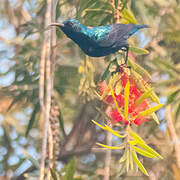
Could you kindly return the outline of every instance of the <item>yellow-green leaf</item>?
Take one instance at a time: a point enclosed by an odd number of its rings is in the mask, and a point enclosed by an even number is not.
[[[112,96],[117,109],[120,114],[120,109],[116,100],[116,98],[113,91],[111,84],[110,87],[110,91]]]
[[[128,147],[126,150],[126,171],[128,172],[129,171],[130,159],[130,152]]]
[[[131,59],[129,58],[128,57],[128,61],[132,67],[132,69],[140,75],[144,77],[146,77],[151,80],[151,76],[143,67],[139,65]],[[140,77],[141,79],[143,78],[141,77]]]
[[[146,157],[152,158],[157,157],[155,155],[150,153],[151,152],[146,151],[135,146],[132,146],[133,149],[138,153]]]
[[[138,116],[146,116],[150,115],[154,112],[161,108],[164,104],[159,104],[155,106],[146,110],[139,113]]]
[[[129,157],[131,170],[133,170],[134,167],[133,164],[134,166],[133,162],[132,151],[130,151]]]
[[[125,99],[124,104],[124,117],[126,121],[128,118],[128,110],[129,96],[130,85],[129,80],[126,84],[124,91],[124,95]]]
[[[139,24],[138,23],[132,11],[129,7],[125,8],[124,9],[122,12],[122,15],[124,19],[128,20],[129,23]]]
[[[159,159],[163,159],[163,157],[150,147],[146,144],[144,144],[138,143],[137,145],[151,154],[153,154],[155,156],[161,158]]]
[[[92,122],[104,130],[107,130],[106,127],[105,127],[93,120],[92,121]]]
[[[125,161],[126,159],[126,150],[123,155],[120,159],[119,162],[121,163]]]
[[[136,53],[140,55],[147,54],[149,54],[149,51],[143,48],[135,47],[130,47],[130,51],[134,53]]]
[[[155,113],[152,113],[151,115],[154,120],[158,125],[159,123],[159,122],[158,118]]]
[[[110,131],[112,134],[120,138],[124,138],[125,136],[120,135],[120,134],[113,130],[108,126],[105,124],[105,126],[106,130]]]
[[[136,101],[135,106],[136,107],[140,104],[147,98],[152,94],[153,88],[150,89],[144,93],[143,92],[143,96],[142,94]]]
[[[95,143],[100,146],[108,149],[112,149],[119,150],[124,148],[124,144],[123,144],[119,146],[110,146],[99,143]]]
[[[149,176],[146,170],[142,164],[137,157],[135,153],[136,152],[132,152],[132,156],[134,161],[142,172],[147,176]]]
[[[143,143],[141,144],[145,144],[145,141],[133,131],[131,130],[130,129],[130,134],[134,139],[135,140],[138,142]]]

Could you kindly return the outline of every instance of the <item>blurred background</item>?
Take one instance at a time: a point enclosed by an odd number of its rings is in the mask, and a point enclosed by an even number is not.
[[[180,23],[180,0],[117,0],[113,1],[107,0],[59,0],[55,9],[54,17],[56,22],[71,18],[77,18],[84,24],[88,26],[94,26],[111,24],[115,22],[127,23],[136,22],[149,25],[151,28],[137,33],[129,42],[131,46],[144,48],[148,50],[148,55],[140,52],[130,54],[134,60],[151,74],[152,78],[151,83],[161,102],[167,105],[156,113],[161,123],[158,127],[153,120],[136,128],[139,135],[145,139],[147,143],[163,156],[162,160],[143,159],[144,165],[149,173],[150,177],[146,177],[139,173],[135,174],[130,172],[119,174],[121,166],[119,162],[122,153],[118,151],[112,151],[111,170],[110,174],[112,180],[121,179],[133,180],[137,179],[166,180],[180,180],[180,154],[179,149],[180,121]],[[1,0],[0,13],[0,179],[38,179],[40,162],[43,125],[40,113],[39,92],[39,81],[41,74],[40,62],[43,55],[43,44],[46,38],[48,21],[46,15],[48,3],[44,0]],[[97,59],[86,57],[76,45],[57,28],[56,33],[57,43],[53,47],[55,54],[54,61],[52,66],[54,83],[51,99],[50,121],[56,147],[58,162],[53,171],[57,173],[60,178],[69,180],[73,179],[85,179],[96,180],[103,179],[104,156],[105,152],[93,147],[94,143],[98,141],[105,142],[105,133],[91,123],[92,118],[101,122],[102,117],[98,115],[96,107],[100,107],[100,103],[93,93],[100,79],[108,64],[110,57]],[[113,138],[113,144],[120,144],[119,139]]]

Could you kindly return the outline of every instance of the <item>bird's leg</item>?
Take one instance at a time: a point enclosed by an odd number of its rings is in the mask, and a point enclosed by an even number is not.
[[[125,64],[126,65],[127,65],[128,57],[129,46],[127,45],[126,47],[125,45],[126,51]]]

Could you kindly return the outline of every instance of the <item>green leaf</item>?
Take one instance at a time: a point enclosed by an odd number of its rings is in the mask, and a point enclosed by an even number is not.
[[[132,154],[132,151],[130,151],[129,157],[131,170],[133,170],[134,166]]]
[[[152,94],[153,88],[150,89],[142,94],[136,101],[135,106],[136,107],[140,104]]]
[[[175,116],[176,120],[177,119],[180,113],[180,102],[179,104],[176,111]]]
[[[138,23],[131,9],[127,6],[127,8],[124,8],[123,12],[122,10],[122,15],[124,19],[125,19],[130,23],[138,24]]]
[[[119,150],[124,149],[125,145],[124,147],[124,144],[119,145],[121,146],[110,146],[99,143],[95,143],[98,145],[104,148],[111,149]]]
[[[146,116],[150,115],[154,112],[161,108],[164,104],[159,104],[155,106],[146,110],[139,113],[137,117],[142,116]]]
[[[133,149],[138,153],[146,157],[152,158],[157,157],[155,155],[150,153],[147,151],[141,149],[135,146],[132,146]]]
[[[155,113],[154,111],[151,115],[154,121],[158,124],[160,124],[158,118]]]
[[[128,147],[126,150],[126,171],[128,172],[129,171],[130,159],[130,151]]]
[[[54,180],[58,180],[56,175],[56,171],[55,173],[51,167],[50,169],[51,175],[53,179]]]
[[[114,135],[120,138],[124,138],[125,136],[124,135],[120,135],[117,131],[112,130],[110,127],[105,124],[106,130],[110,132]]]
[[[150,147],[146,144],[142,143],[144,144],[140,143],[137,143],[137,145],[151,154],[152,154],[157,157],[161,159],[163,159],[163,157]]]
[[[40,106],[39,102],[35,104],[34,109],[31,115],[31,117],[28,124],[25,134],[26,138],[28,136],[29,132],[33,126],[33,125],[35,121],[36,114],[38,113],[40,109]]]
[[[167,103],[167,105],[173,102],[180,91],[180,89],[177,90],[171,94],[168,98]]]
[[[121,163],[125,161],[126,159],[126,150],[123,155],[120,159],[119,162]]]
[[[136,153],[134,152],[132,152],[132,156],[134,161],[142,172],[147,176],[149,176],[146,170],[142,164],[137,157]]]
[[[119,113],[121,112],[117,102],[116,99],[116,98],[113,91],[111,84],[109,85],[110,87],[110,91],[112,96],[117,109]]]
[[[104,81],[107,77],[109,73],[109,69],[111,65],[111,64],[110,62],[102,76],[101,81]]]
[[[14,98],[12,102],[9,106],[7,111],[9,111],[16,103],[20,102],[23,98],[27,96],[27,92],[26,91],[22,91],[18,94],[20,95],[18,95]]]
[[[141,143],[144,144],[145,144],[145,141],[133,131],[131,130],[130,129],[130,134],[134,139],[135,140],[136,140]]]
[[[74,177],[76,163],[75,162],[75,158],[73,158],[68,164],[65,168],[65,180],[73,180],[73,175]]]
[[[130,58],[128,58],[128,63],[129,61],[130,66],[132,66],[132,69],[136,72],[142,76],[147,78],[151,80],[151,76],[143,67],[139,65]]]
[[[137,54],[141,55],[145,54],[149,54],[149,51],[143,48],[135,47],[130,47],[130,51]]]
[[[126,9],[128,1],[129,0],[123,0],[122,3],[123,1],[123,5],[121,11],[123,11],[125,7]]]
[[[106,130],[108,129],[95,121],[93,119],[92,122],[101,128],[101,129]]]
[[[61,110],[59,113],[59,118],[58,116],[59,120],[60,128],[64,137],[66,137],[66,133],[64,127],[64,119],[63,118]]]

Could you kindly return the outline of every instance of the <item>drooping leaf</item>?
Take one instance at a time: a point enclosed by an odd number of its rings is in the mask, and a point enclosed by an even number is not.
[[[33,125],[35,121],[36,114],[38,113],[40,109],[40,105],[39,102],[35,104],[34,109],[31,115],[31,117],[29,121],[28,125],[26,129],[25,136],[27,137],[29,133],[29,132],[33,126]]]
[[[177,90],[171,94],[168,98],[167,103],[167,105],[173,102],[178,94],[179,94],[180,90],[179,88],[178,90]]]
[[[135,107],[136,107],[140,104],[152,94],[153,88],[150,89],[144,93],[136,100]]]
[[[114,135],[120,138],[124,138],[126,136],[121,135],[116,131],[112,130],[110,127],[105,124],[106,130],[107,130],[113,134]]]
[[[66,137],[66,133],[64,127],[64,121],[61,110],[59,113],[59,117],[57,118],[59,118],[59,122],[60,128],[64,137]]]
[[[134,152],[132,152],[132,156],[134,161],[142,172],[147,176],[149,176],[146,170],[142,164],[137,157],[136,153]]]
[[[176,111],[175,116],[176,120],[177,119],[180,113],[180,102],[179,104]]]
[[[157,116],[154,111],[151,115],[154,121],[158,124],[160,124]]]
[[[159,159],[163,159],[163,157],[150,147],[146,144],[144,143],[137,143],[137,145],[151,154],[152,154],[156,157],[161,158]]]
[[[106,130],[108,129],[95,121],[93,119],[92,122],[101,128],[101,129]]]
[[[125,145],[124,147],[124,144],[119,145],[121,146],[110,146],[103,144],[99,143],[95,143],[100,146],[108,149],[112,149],[119,150],[124,149]]]
[[[102,76],[101,81],[104,81],[107,77],[109,73],[109,69],[111,65],[111,64],[110,62]]]
[[[145,54],[149,54],[149,51],[145,49],[137,47],[130,47],[130,51],[137,54],[141,55]]]
[[[132,146],[133,149],[138,153],[146,157],[152,158],[157,157],[153,154],[149,153],[149,152],[139,148],[135,146]]]

